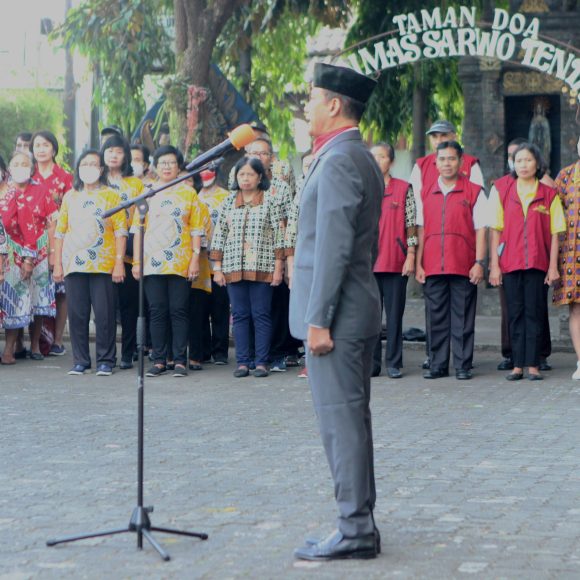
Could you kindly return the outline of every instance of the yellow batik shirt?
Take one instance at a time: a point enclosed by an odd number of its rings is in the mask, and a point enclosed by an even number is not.
[[[205,231],[201,205],[198,201],[197,195],[194,189],[188,185],[178,184],[167,190],[162,191],[149,199],[149,209],[145,224],[144,255],[143,267],[145,276],[150,275],[175,275],[186,277],[192,254],[192,236],[204,236]],[[139,213],[135,212],[130,233],[138,233],[139,225]]]
[[[55,233],[55,237],[63,239],[62,263],[65,276],[73,272],[90,273],[104,273],[111,274],[115,264],[116,250],[115,237],[127,236],[127,223],[125,213],[121,211],[106,219],[101,217],[106,210],[116,207],[120,202],[119,193],[103,185],[101,189],[91,192],[71,190],[64,195],[60,209]]]
[[[208,293],[212,293],[212,282],[211,275],[212,275],[209,258],[209,248],[212,231],[212,222],[208,206],[198,198],[197,202],[199,206],[200,215],[203,227],[203,233],[201,241],[201,251],[199,263],[200,269],[199,275],[197,279],[193,280],[191,287],[195,289],[199,289]]]

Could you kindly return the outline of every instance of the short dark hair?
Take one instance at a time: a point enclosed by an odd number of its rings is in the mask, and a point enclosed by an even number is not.
[[[150,158],[151,154],[149,148],[146,146],[142,144],[134,144],[130,146],[130,150],[140,151],[142,153],[144,161],[149,164],[150,162]]]
[[[507,147],[516,146],[522,145],[522,144],[527,142],[527,139],[526,139],[522,137],[518,137],[513,139],[508,143]]]
[[[390,160],[392,163],[395,159],[395,152],[394,148],[390,143],[384,142],[379,142],[375,144],[370,148],[380,147],[386,150]]]
[[[441,143],[436,147],[436,151],[438,151],[449,148],[455,149],[458,154],[459,158],[463,156],[463,149],[460,144],[456,141],[452,140],[448,141],[445,141]]]
[[[342,104],[342,112],[344,116],[357,122],[357,123],[361,120],[367,104],[347,96],[325,89],[324,90],[327,100],[334,98],[336,98],[340,100]]]
[[[36,132],[31,136],[29,149],[32,154],[34,163],[36,163],[36,159],[34,158],[34,154],[33,150],[34,142],[37,137],[40,137],[50,142],[53,148],[53,161],[55,161],[58,153],[59,149],[58,141],[55,135],[51,132],[47,130],[42,130]]]
[[[240,189],[237,176],[242,167],[248,165],[260,176],[260,180],[258,184],[258,189],[265,191],[270,188],[270,181],[267,176],[263,165],[260,159],[252,157],[244,156],[238,161],[234,167],[234,180],[232,190],[238,190]]]
[[[123,159],[123,163],[121,169],[121,173],[123,177],[133,176],[133,170],[131,164],[131,156],[129,143],[125,138],[117,134],[112,134],[103,144],[100,148],[102,164],[103,162],[105,182],[108,182],[109,174],[110,172],[104,160],[104,154],[107,149],[115,147],[119,147],[123,149],[124,158]]]
[[[513,158],[515,163],[515,158],[518,153],[525,150],[531,153],[535,160],[537,165],[536,172],[536,178],[541,179],[545,174],[547,170],[547,165],[543,157],[539,148],[534,144],[526,141],[518,146],[517,150],[514,153]],[[514,168],[511,173],[512,178],[519,178]]]
[[[82,190],[84,185],[80,177],[79,173],[80,165],[83,159],[90,155],[93,155],[99,158],[99,161],[102,168],[105,167],[103,158],[102,154],[99,150],[95,149],[87,149],[82,152],[78,158],[75,166],[74,175],[73,185],[74,189],[78,191]],[[106,186],[106,179],[103,171],[98,181]]]
[[[18,133],[15,139],[16,142],[19,139],[26,142],[30,142],[32,139],[32,133],[30,132],[22,132]]]
[[[262,137],[256,137],[252,142],[247,145],[249,146],[253,144],[253,143],[260,142],[266,143],[268,146],[270,154],[271,153],[273,153],[273,147],[271,141],[266,138]]]
[[[182,171],[184,164],[184,160],[183,155],[179,149],[171,145],[165,145],[156,149],[153,155],[153,161],[155,166],[157,166],[158,160],[163,156],[171,154],[175,156],[177,161],[179,170]]]

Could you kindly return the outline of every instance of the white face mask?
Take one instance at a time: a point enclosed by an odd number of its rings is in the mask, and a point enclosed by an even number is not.
[[[139,178],[143,176],[144,172],[144,165],[141,163],[135,162],[131,163],[131,164],[133,171],[134,176]]]
[[[26,182],[30,179],[31,175],[31,168],[27,167],[15,167],[9,171],[14,182],[18,184],[22,184]]]
[[[515,166],[514,161],[513,159],[509,158],[508,157],[508,162],[507,160],[509,170],[512,171],[514,171]]]
[[[212,186],[215,182],[215,180],[217,179],[213,178],[209,180],[202,180],[202,184],[204,188],[208,188]]]
[[[99,180],[101,173],[101,169],[96,167],[87,166],[79,167],[79,176],[81,180],[84,184],[91,185],[95,183]]]

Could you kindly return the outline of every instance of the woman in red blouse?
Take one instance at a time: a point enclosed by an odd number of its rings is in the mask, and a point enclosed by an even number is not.
[[[60,208],[64,194],[73,187],[73,176],[56,163],[56,159],[59,149],[58,142],[54,134],[49,131],[38,131],[32,136],[30,147],[35,165],[35,170],[33,176],[34,180],[45,187],[58,208]],[[54,338],[49,355],[63,355],[65,351],[62,338],[67,318],[67,311],[64,284],[56,284],[56,320],[54,324]],[[52,325],[48,324],[47,329]]]

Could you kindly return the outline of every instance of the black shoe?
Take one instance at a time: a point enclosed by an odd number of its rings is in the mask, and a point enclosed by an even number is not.
[[[527,377],[529,381],[539,381],[544,379],[544,378],[541,374],[535,373],[529,373]]]
[[[259,378],[264,378],[269,376],[269,372],[266,367],[261,366],[257,366],[253,373],[253,376]]]
[[[431,363],[430,358],[427,358],[422,364],[422,369],[426,370],[430,369],[431,365]]]
[[[294,554],[296,558],[313,561],[343,559],[369,559],[376,558],[377,554],[376,543],[376,537],[374,533],[358,538],[347,538],[337,531],[324,540],[313,545],[306,545],[295,550]]]
[[[233,372],[233,376],[237,378],[240,378],[249,376],[249,371],[248,367],[244,366],[240,366]]]
[[[513,361],[511,358],[505,358],[502,362],[497,365],[497,370],[501,371],[512,370],[513,370],[514,366]]]
[[[389,378],[393,379],[397,379],[402,378],[402,374],[400,370],[398,368],[392,367],[388,367],[387,370],[387,374]]]
[[[461,380],[469,380],[473,377],[471,371],[463,369],[459,369],[457,370],[456,371],[456,379]]]
[[[377,555],[381,553],[381,538],[379,530],[375,527],[374,533],[375,537]],[[308,537],[304,540],[306,545],[314,545],[320,543],[322,540],[319,538],[312,537]]]
[[[185,369],[185,365],[180,364],[176,364],[174,368],[173,375],[173,377],[183,377],[187,376],[188,373],[186,367]]]
[[[381,373],[381,368],[380,366],[378,367],[374,367],[372,371],[372,377],[378,377]]]
[[[173,362],[167,362],[166,365],[166,369],[170,371],[173,371],[175,367],[175,363]]]
[[[203,369],[202,365],[198,363],[194,363],[190,362],[189,365],[189,370],[195,371],[199,371],[203,370]]]
[[[540,360],[539,369],[541,371],[550,371],[552,370],[552,366],[548,363],[547,359],[542,359]]]
[[[448,371],[444,370],[440,370],[430,369],[423,374],[423,378],[428,379],[437,379],[441,378],[446,377],[449,375]]]
[[[523,378],[523,373],[521,372],[516,373],[512,372],[506,376],[506,379],[509,381],[515,381],[522,380]]]
[[[214,364],[220,366],[227,365],[228,363],[228,362],[227,358],[214,358]]]
[[[155,365],[149,369],[146,373],[145,377],[155,377],[159,376],[163,374],[168,370],[165,366],[161,367]]]
[[[134,366],[132,361],[124,361],[122,360],[119,366],[120,370],[126,370],[134,368],[132,367]]]

